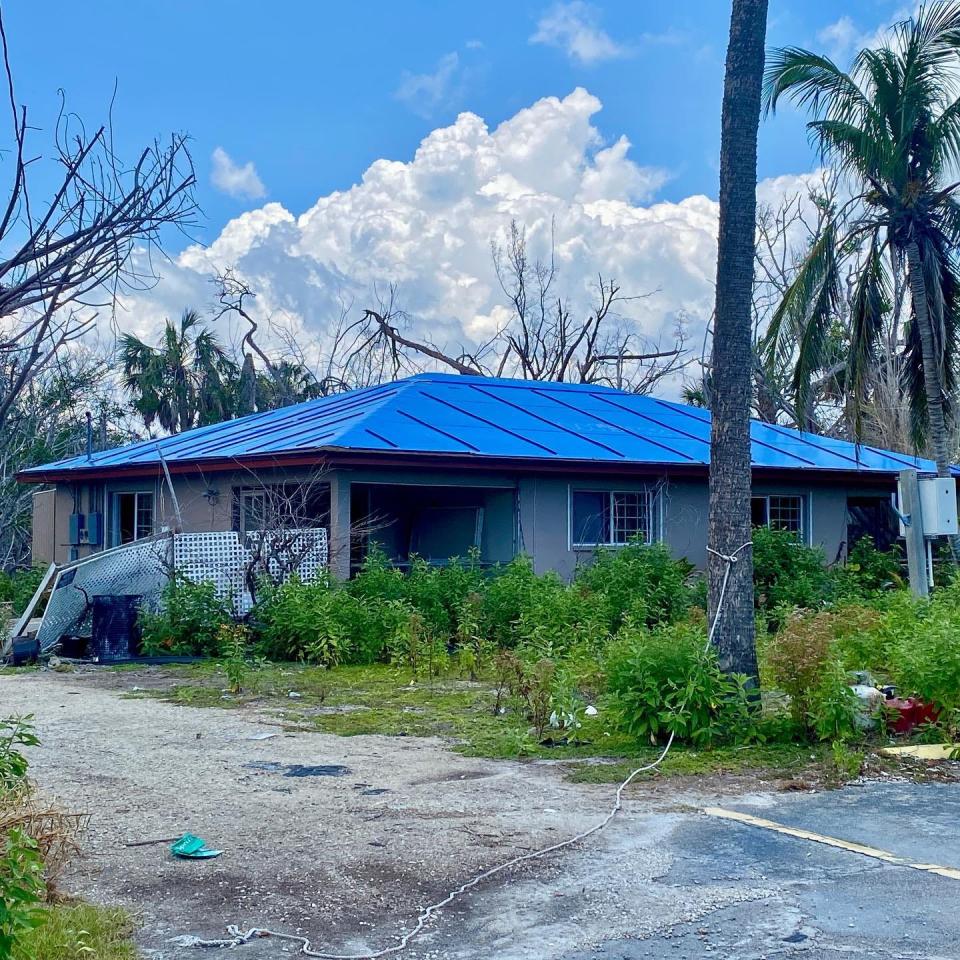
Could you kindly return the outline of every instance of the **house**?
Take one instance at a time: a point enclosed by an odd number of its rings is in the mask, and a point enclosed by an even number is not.
[[[701,568],[706,560],[710,415],[703,409],[599,386],[510,380],[428,373],[185,432],[34,467],[19,474],[20,481],[44,485],[34,499],[34,559],[60,563],[173,528],[187,532],[236,530],[242,534],[267,526],[327,527],[333,573],[347,578],[374,541],[401,566],[417,555],[439,563],[475,548],[484,563],[506,561],[520,553],[530,554],[538,571],[553,569],[567,577],[600,546],[618,546],[638,537],[663,543]],[[931,461],[754,421],[752,426],[754,522],[797,532],[806,542],[822,546],[829,561],[842,558],[849,544],[865,531],[882,541],[896,536],[890,502],[899,470],[934,471]]]

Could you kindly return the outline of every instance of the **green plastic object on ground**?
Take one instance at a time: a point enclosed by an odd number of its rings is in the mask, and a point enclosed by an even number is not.
[[[171,853],[176,857],[188,859],[207,859],[219,856],[222,851],[207,848],[204,840],[190,833],[186,833],[171,846]]]

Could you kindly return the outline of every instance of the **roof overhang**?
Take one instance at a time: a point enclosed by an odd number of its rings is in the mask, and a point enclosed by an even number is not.
[[[529,474],[586,473],[597,475],[643,477],[708,477],[707,464],[648,463],[562,459],[496,457],[487,455],[347,450],[340,448],[324,448],[313,451],[219,459],[209,458],[187,461],[168,461],[167,468],[171,475],[188,475],[301,467],[346,468],[354,467],[431,469],[445,468],[469,471],[504,471]],[[156,463],[79,467],[67,470],[49,469],[17,473],[16,478],[21,483],[75,483],[118,478],[155,477],[163,473],[163,465]],[[772,481],[795,481],[799,473],[809,480],[850,482],[871,487],[889,487],[898,474],[892,472],[802,467],[787,468],[754,466],[754,475]]]

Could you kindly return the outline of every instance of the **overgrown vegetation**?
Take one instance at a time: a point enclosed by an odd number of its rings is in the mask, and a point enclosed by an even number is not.
[[[164,588],[159,611],[142,610],[139,616],[141,635],[141,650],[148,655],[182,655],[217,656],[221,651],[221,630],[232,622],[232,612],[229,602],[218,596],[213,583],[207,582],[196,584],[176,574]]]
[[[85,817],[65,810],[37,795],[28,779],[29,765],[22,748],[38,745],[30,716],[0,719],[0,960],[40,960],[87,956],[102,957],[106,960],[124,960],[135,955],[128,938],[129,920],[120,912],[79,905],[69,908],[59,905],[54,897],[56,880],[68,860],[78,852],[78,839],[85,825]]]
[[[387,664],[416,691],[428,690],[437,710],[453,685],[470,680],[478,692],[444,717],[414,721],[421,707],[405,704],[392,722],[377,723],[367,709],[336,711],[317,725],[340,732],[445,732],[497,756],[577,747],[602,740],[657,749],[671,734],[677,743],[715,751],[740,743],[856,743],[876,721],[851,689],[860,671],[935,705],[944,737],[960,713],[960,583],[942,589],[929,601],[916,601],[902,588],[898,556],[879,552],[868,539],[857,544],[846,567],[826,568],[821,551],[805,546],[792,534],[762,529],[755,533],[758,626],[765,701],[750,700],[742,678],[723,674],[708,641],[701,580],[685,562],[674,560],[663,546],[636,545],[601,552],[567,584],[553,573],[537,574],[526,556],[487,570],[472,556],[439,568],[417,560],[406,573],[393,568],[382,554],[372,550],[359,574],[345,585],[326,579],[264,587],[246,624],[235,624],[210,586],[174,581],[159,612],[144,614],[144,646],[158,651],[202,653],[219,657],[234,702],[262,688],[264,663],[272,661],[345,669],[352,665]],[[183,689],[182,698],[204,697],[202,690]],[[378,715],[391,712],[386,701],[373,705]]]
[[[0,604],[7,603],[12,604],[12,611],[15,616],[19,616],[26,608],[39,586],[44,574],[44,569],[40,567],[28,567],[9,571],[0,570]]]

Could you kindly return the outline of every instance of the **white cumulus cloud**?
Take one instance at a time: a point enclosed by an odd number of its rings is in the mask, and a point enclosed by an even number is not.
[[[221,146],[214,148],[211,158],[211,181],[217,189],[233,197],[247,199],[262,199],[266,194],[266,189],[258,174],[252,161],[242,164],[237,164]]]
[[[599,15],[595,8],[582,0],[556,3],[539,20],[536,31],[530,38],[530,42],[548,45],[562,50],[572,59],[587,65],[624,56],[628,53],[626,48],[612,39],[608,33],[599,25]]]
[[[687,319],[691,344],[698,348],[713,305],[718,211],[716,201],[700,195],[669,203],[656,196],[668,173],[633,159],[627,137],[604,143],[592,121],[602,103],[580,87],[565,97],[545,97],[492,129],[477,114],[461,113],[451,125],[432,130],[408,160],[376,160],[353,187],[322,196],[308,209],[297,214],[271,202],[231,220],[209,247],[190,246],[175,260],[156,289],[127,304],[142,336],[144,324],[192,305],[202,309],[211,301],[210,274],[232,266],[257,292],[257,309],[296,328],[306,349],[323,343],[345,300],[356,309],[375,305],[374,290],[398,284],[400,304],[412,319],[414,332],[447,347],[477,342],[505,320],[504,299],[491,264],[491,243],[505,239],[512,219],[525,226],[531,254],[545,257],[554,237],[559,289],[578,312],[589,311],[597,273],[618,281],[625,296],[648,295],[622,304],[622,321],[653,340],[670,340],[679,317]],[[764,198],[803,190],[803,178],[785,177],[761,186]]]

